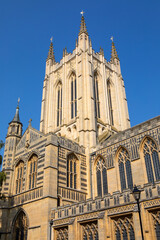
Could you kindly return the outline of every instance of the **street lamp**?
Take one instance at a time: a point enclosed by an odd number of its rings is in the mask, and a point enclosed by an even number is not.
[[[132,195],[133,193],[134,198],[137,202],[139,217],[140,224],[141,230],[141,232],[142,240],[144,240],[143,231],[142,224],[141,215],[139,202],[140,198],[141,192],[137,187],[135,184],[134,187],[132,191]]]

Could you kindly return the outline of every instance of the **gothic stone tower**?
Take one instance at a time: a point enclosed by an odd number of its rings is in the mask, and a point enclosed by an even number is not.
[[[19,118],[19,106],[17,106],[16,113],[13,119],[9,124],[5,147],[3,167],[7,177],[2,189],[6,197],[6,201],[1,203],[0,213],[2,217],[0,219],[0,233],[2,236],[1,240],[34,239],[48,240],[50,237],[50,231],[49,222],[51,218],[51,209],[59,207],[63,208],[64,205],[81,202],[97,196],[92,189],[95,174],[92,174],[91,157],[90,153],[100,148],[99,144],[105,144],[105,140],[119,132],[130,127],[127,104],[123,79],[121,74],[120,63],[114,43],[112,42],[111,60],[108,63],[104,57],[103,49],[98,53],[94,52],[86,27],[84,18],[82,15],[78,40],[72,54],[68,53],[66,49],[63,52],[63,57],[59,64],[55,60],[52,41],[51,43],[48,56],[46,62],[46,71],[43,89],[40,131],[33,128],[30,124],[22,136],[22,124]],[[113,188],[108,190],[112,192],[117,190],[115,183]],[[113,171],[110,176],[116,176]]]
[[[114,43],[112,42],[111,62],[107,62],[104,56],[103,48],[97,53],[94,52],[86,27],[84,16],[81,19],[80,31],[76,43],[76,47],[72,54],[67,52],[66,48],[63,52],[63,57],[59,63],[56,62],[53,51],[53,44],[51,41],[48,57],[46,63],[46,72],[44,81],[43,90],[41,113],[40,131],[44,133],[54,132],[56,134],[73,140],[89,149],[89,152],[95,149],[96,145],[101,142],[106,138],[113,134],[126,129],[130,127],[127,103],[123,79],[121,74],[120,63]]]

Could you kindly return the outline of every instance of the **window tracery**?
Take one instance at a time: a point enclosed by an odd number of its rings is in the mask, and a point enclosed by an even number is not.
[[[160,238],[160,211],[155,211],[151,213],[153,219],[154,225],[154,227],[155,231],[157,240],[159,240]]]
[[[94,75],[94,93],[95,107],[95,113],[97,118],[100,118],[100,106],[99,95],[98,80],[98,76],[96,72]]]
[[[77,83],[76,76],[77,75],[73,74],[71,76],[71,119],[75,118],[77,115]]]
[[[62,123],[62,85],[59,84],[57,90],[57,127],[61,125]]]
[[[16,167],[16,194],[21,193],[22,192],[23,178],[24,166],[24,162],[20,161]]]
[[[68,227],[63,227],[65,228],[56,229],[56,240],[68,240]]]
[[[118,158],[119,172],[120,176],[121,188],[122,191],[127,188],[128,188],[132,189],[133,187],[132,173],[131,168],[131,163],[129,155],[127,151],[126,151],[123,147],[119,153]]]
[[[149,184],[150,183],[154,183],[155,182],[153,181],[160,180],[160,165],[158,153],[157,147],[155,143],[152,139],[148,138],[147,138],[144,143],[143,148],[143,152],[145,161],[147,176]]]
[[[128,217],[124,217],[118,218],[114,220],[114,224],[116,240],[135,240],[135,237],[133,225],[133,220],[131,216],[126,216]]]
[[[28,162],[28,175],[29,183],[28,188],[31,189],[36,187],[37,177],[37,165],[38,157],[35,155],[33,155]]]
[[[101,158],[99,158],[96,165],[96,169],[97,183],[97,194],[98,196],[102,196],[108,193],[108,189],[107,176],[107,169],[105,161]]]
[[[77,187],[77,159],[74,154],[72,154],[68,156],[67,163],[67,187],[73,188],[76,189]]]
[[[99,239],[98,234],[98,227],[97,222],[90,222],[92,223],[87,223],[82,225],[82,239],[85,240],[97,240]]]

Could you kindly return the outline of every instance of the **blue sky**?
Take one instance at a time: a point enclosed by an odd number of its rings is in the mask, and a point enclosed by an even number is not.
[[[86,1],[64,0],[58,1],[42,0],[1,1],[0,6],[0,29],[1,33],[0,42],[0,67],[1,91],[0,139],[5,140],[8,124],[14,116],[18,97],[20,97],[20,118],[23,124],[24,132],[28,124],[28,120],[32,117],[32,126],[39,129],[43,80],[45,73],[45,63],[52,35],[56,61],[58,61],[62,58],[63,48],[67,47],[67,52],[72,52],[75,47],[75,41],[78,35],[81,17],[80,12],[83,9],[89,35],[92,41],[92,45],[95,51],[99,51],[100,46],[104,49],[105,57],[109,62],[111,51],[111,42],[110,38],[113,34],[115,44],[117,49],[121,64],[122,75],[124,79],[131,123],[132,126],[159,115],[159,100],[160,78],[159,74],[160,64],[160,1],[136,0],[132,1],[128,0],[98,0],[100,1],[90,0]]]

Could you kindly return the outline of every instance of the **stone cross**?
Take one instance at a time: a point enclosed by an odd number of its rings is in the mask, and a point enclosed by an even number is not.
[[[50,39],[51,43],[53,41],[53,37],[51,37]]]

